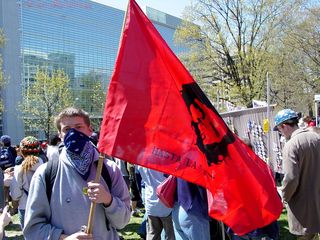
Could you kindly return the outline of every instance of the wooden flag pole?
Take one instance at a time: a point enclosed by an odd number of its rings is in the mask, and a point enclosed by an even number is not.
[[[120,39],[118,47],[117,56],[119,55],[121,39],[122,39],[125,25],[127,17],[128,9],[129,9],[129,5],[131,0],[128,0],[127,7],[125,13],[123,22],[121,32],[121,34],[119,39]]]
[[[88,234],[92,234],[93,225],[94,211],[95,213],[96,203],[94,202],[92,202],[90,208],[89,216],[88,220],[88,224],[85,232]],[[101,173],[103,164],[103,159],[104,161],[105,157],[104,155],[100,153],[97,169],[95,180],[96,184],[100,182]],[[123,30],[125,25],[126,17],[127,19],[127,14],[130,2],[130,0],[128,0],[127,9],[125,13],[122,29],[121,34],[121,38],[119,39],[122,39]],[[118,52],[119,52],[120,47],[119,45]]]
[[[95,202],[91,202],[90,210],[89,214],[88,223],[86,230],[87,235],[88,234],[92,234],[93,225],[93,221],[96,205],[96,203]],[[97,167],[95,179],[94,182],[99,184],[101,175],[103,163],[105,158],[104,154],[100,153]]]

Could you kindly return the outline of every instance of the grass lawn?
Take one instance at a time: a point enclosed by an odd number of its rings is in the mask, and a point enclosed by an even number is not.
[[[120,235],[125,239],[136,240],[141,239],[137,232],[141,222],[142,222],[143,214],[141,214],[140,217],[131,217],[130,223],[123,229],[120,231]],[[8,225],[5,229],[6,239],[9,240],[24,240],[22,232],[20,229],[18,214],[14,215],[12,220],[13,223]]]
[[[7,240],[22,240],[24,239],[23,236],[22,232],[21,232],[19,223],[18,214],[15,214],[12,218],[12,223],[5,227],[5,235]]]
[[[279,225],[280,229],[280,239],[283,240],[294,240],[297,238],[289,232],[289,230],[288,226],[286,210],[284,208],[283,211],[278,220]]]
[[[137,232],[138,229],[142,220],[143,215],[141,213],[140,217],[132,217],[129,224],[123,229],[120,232],[120,234],[124,239],[137,240],[141,239]],[[5,228],[6,235],[8,240],[23,240],[22,232],[20,230],[18,216],[17,214],[13,216],[13,223],[9,225]],[[294,236],[289,233],[287,219],[286,211],[284,209],[278,221],[280,229],[280,239],[283,240],[294,240],[295,238]]]
[[[143,219],[143,214],[140,214],[140,217],[133,217],[132,215],[131,219],[129,223],[124,229],[120,230],[120,234],[124,239],[137,240],[142,238],[137,234],[137,233],[141,223]]]

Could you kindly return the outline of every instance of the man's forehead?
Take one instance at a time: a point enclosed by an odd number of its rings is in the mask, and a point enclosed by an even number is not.
[[[63,117],[61,120],[61,124],[64,125],[81,125],[86,124],[85,121],[82,117],[76,116],[74,117]]]

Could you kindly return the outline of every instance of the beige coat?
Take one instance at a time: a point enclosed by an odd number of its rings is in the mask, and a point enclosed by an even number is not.
[[[289,141],[284,145],[283,153],[284,175],[282,193],[284,202],[287,203],[286,205],[288,216],[289,229],[292,234],[299,235],[304,235],[307,233],[320,233],[320,135],[303,129],[299,129],[294,131]]]

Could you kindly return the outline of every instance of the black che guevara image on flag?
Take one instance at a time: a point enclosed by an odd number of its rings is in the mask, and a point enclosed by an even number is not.
[[[207,188],[209,215],[231,227],[234,232],[241,235],[275,221],[280,215],[283,207],[277,192],[272,173],[266,163],[262,160],[234,134],[229,129],[187,70],[175,55],[134,0],[130,0],[128,8],[116,63],[109,87],[100,131],[99,148],[100,152],[143,166],[176,176]]]
[[[235,138],[232,132],[227,128],[222,128],[222,131],[218,131],[214,124],[209,117],[208,114],[213,114],[218,117],[220,116],[209,100],[202,91],[199,86],[195,83],[182,85],[182,95],[183,99],[187,106],[191,116],[192,116],[192,121],[191,123],[195,132],[197,136],[197,144],[199,148],[205,155],[209,166],[212,164],[217,164],[227,157],[228,153],[228,145],[235,142]]]

